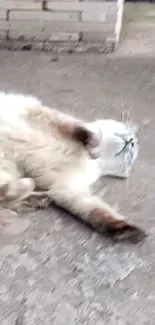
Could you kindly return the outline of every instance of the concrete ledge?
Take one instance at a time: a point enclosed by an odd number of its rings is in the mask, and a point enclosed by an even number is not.
[[[0,41],[0,49],[5,49],[13,51],[16,50],[28,51],[32,50],[36,51],[50,51],[58,53],[66,52],[69,53],[74,53],[72,52],[79,53],[110,53],[114,51],[115,47],[115,42],[111,40],[104,42],[93,43],[91,42],[82,41],[74,42],[76,41],[64,42],[57,41],[49,42],[39,42],[35,41],[35,42],[11,40],[6,40],[3,38],[4,39]]]

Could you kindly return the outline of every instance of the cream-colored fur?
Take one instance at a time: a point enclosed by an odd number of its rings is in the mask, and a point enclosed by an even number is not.
[[[117,133],[117,146],[112,143],[113,128],[124,134],[125,126],[121,123],[105,120],[88,124],[52,109],[45,106],[35,98],[22,95],[0,93],[0,202],[1,208],[5,208],[13,210],[19,210],[26,207],[45,207],[53,201],[58,205],[62,207],[100,231],[108,230],[116,233],[120,232],[125,236],[137,239],[143,237],[144,233],[136,227],[128,222],[127,220],[99,198],[93,195],[91,188],[94,182],[102,175],[106,174],[107,162],[110,164],[112,154],[115,158],[115,147],[117,147],[117,153],[123,146],[121,137],[118,141]],[[132,154],[129,149],[131,159],[127,159],[127,164],[132,165],[130,160],[136,159],[136,153]],[[137,146],[136,141],[131,139],[135,143],[132,145]],[[118,163],[120,166],[120,161],[118,157]]]

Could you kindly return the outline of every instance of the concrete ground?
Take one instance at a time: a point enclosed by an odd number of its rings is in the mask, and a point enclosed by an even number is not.
[[[121,36],[121,38],[123,41],[121,45],[121,51],[123,50],[124,55],[133,55],[135,52],[140,55],[144,55],[144,54],[148,56],[153,55],[154,57],[155,49],[155,2],[150,3],[138,2],[136,3],[125,3],[123,21],[123,26]]]
[[[95,55],[66,55],[56,56],[49,53],[15,52],[0,51],[0,90],[30,93],[43,99],[45,103],[86,119],[109,117],[121,119],[123,109],[125,117],[136,121],[142,126],[139,134],[141,151],[138,160],[128,182],[120,180],[105,179],[101,187],[101,193],[105,186],[106,192],[105,196],[108,202],[119,207],[121,211],[146,229],[149,235],[146,241],[142,244],[136,245],[114,244],[107,239],[97,234],[59,210],[55,208],[24,217],[19,220],[15,219],[9,228],[8,234],[0,236],[0,324],[5,325],[116,325],[155,325],[155,319],[155,221],[154,217],[155,203],[155,164],[154,160],[155,136],[155,62],[154,57],[136,56],[124,56],[120,50],[116,55],[109,56]]]

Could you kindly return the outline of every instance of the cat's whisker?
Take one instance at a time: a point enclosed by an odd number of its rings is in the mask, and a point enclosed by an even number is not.
[[[130,182],[129,178],[127,178],[126,183],[127,196],[129,194],[130,186]]]
[[[128,196],[129,183],[129,180],[127,176],[126,181],[126,190]],[[124,160],[124,170],[127,170],[127,163],[125,159]]]
[[[129,179],[127,176],[126,183],[126,188],[127,194],[128,196],[129,183]],[[124,159],[124,170],[127,170],[127,166],[128,166],[126,159]]]
[[[123,98],[121,93],[121,119],[123,123],[125,120],[125,114],[124,107],[124,103]]]
[[[132,110],[132,106],[130,106],[127,112],[126,122],[128,123],[130,119],[130,114]]]
[[[127,112],[127,116],[126,121],[128,123],[130,119],[130,114],[132,111],[133,106],[132,105],[132,95],[131,98],[129,108]]]

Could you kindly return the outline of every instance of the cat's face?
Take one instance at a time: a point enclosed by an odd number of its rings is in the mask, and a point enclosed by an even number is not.
[[[101,135],[101,159],[103,163],[103,171],[104,175],[114,176],[121,177],[128,177],[134,162],[137,157],[139,148],[138,141],[136,136],[137,130],[138,130],[136,126],[129,123],[124,123],[108,119],[110,120],[99,120],[94,123],[94,127],[100,131]]]

